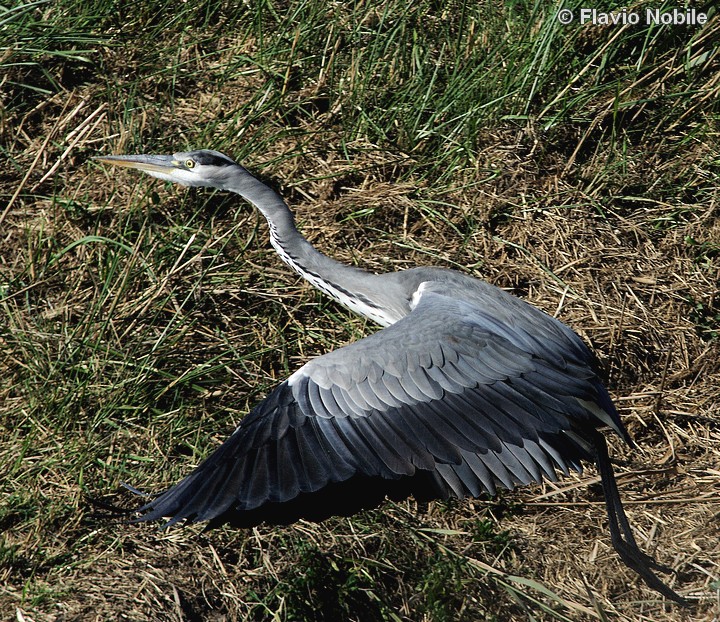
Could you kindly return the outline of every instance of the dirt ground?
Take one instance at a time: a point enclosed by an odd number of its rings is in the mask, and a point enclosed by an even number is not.
[[[688,144],[657,136],[654,144],[630,145],[619,166],[616,154],[589,147],[589,140],[568,129],[567,140],[549,142],[539,128],[506,124],[481,135],[475,169],[460,171],[455,183],[435,190],[409,154],[358,142],[347,146],[339,129],[318,116],[313,150],[289,133],[245,163],[286,196],[305,235],[319,248],[340,260],[380,272],[432,264],[457,268],[506,289],[566,322],[590,344],[637,449],[610,438],[622,498],[641,547],[674,570],[667,582],[693,604],[685,610],[665,603],[622,564],[611,547],[596,470],[486,500],[422,504],[409,500],[350,518],[250,530],[178,528],[165,531],[98,518],[89,497],[133,504],[120,482],[158,491],[189,471],[206,449],[218,444],[254,402],[311,356],[376,330],[303,285],[271,252],[264,222],[233,197],[165,186],[127,172],[105,171],[88,158],[140,147],[159,152],[185,148],[185,131],[242,102],[254,84],[200,85],[192,98],[178,98],[172,118],[160,121],[139,109],[129,120],[98,84],[81,84],[24,109],[6,111],[0,135],[13,164],[0,174],[0,273],[4,328],[0,330],[3,422],[2,463],[10,474],[3,488],[0,619],[26,621],[343,619],[372,620],[717,620],[720,615],[720,219],[717,201],[717,126]],[[62,353],[75,338],[103,353],[83,359],[90,380],[79,382],[80,363],[61,369]],[[230,119],[207,133],[223,135],[223,148],[259,139],[252,130],[234,138]],[[128,361],[156,355],[154,372],[130,370]],[[129,245],[132,252],[118,257],[106,239]],[[195,147],[217,147],[204,135],[192,137]],[[178,327],[173,343],[165,342],[167,326]],[[338,609],[326,608],[325,582]],[[477,536],[481,525],[489,525],[489,539]]]

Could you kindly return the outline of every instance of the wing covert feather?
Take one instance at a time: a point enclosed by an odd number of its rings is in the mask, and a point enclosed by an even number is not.
[[[571,331],[556,327],[557,321],[531,314],[531,321],[549,333],[548,345],[515,319],[444,293],[440,285],[428,285],[411,314],[380,332],[307,363],[254,408],[225,443],[185,479],[140,509],[139,521],[168,516],[175,520],[230,520],[245,513],[257,522],[277,518],[281,504],[297,504],[287,518],[303,515],[301,500],[311,505],[313,496],[338,483],[362,483],[357,503],[378,503],[387,488],[396,495],[467,496],[542,480],[556,478],[556,470],[580,469],[580,460],[589,456],[574,422],[582,420],[598,427],[609,421],[618,432],[625,433],[609,398],[596,377],[591,356]],[[433,492],[422,491],[420,481]]]

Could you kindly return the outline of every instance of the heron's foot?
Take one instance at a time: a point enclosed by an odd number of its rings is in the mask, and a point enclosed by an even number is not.
[[[641,550],[633,543],[628,543],[622,540],[620,546],[624,548],[628,556],[632,556],[635,565],[643,565],[664,574],[676,574],[676,571],[666,565],[660,563],[651,556]],[[617,547],[616,548],[622,557],[624,556]]]
[[[620,540],[613,543],[616,551],[626,565],[632,569],[644,580],[647,585],[661,594],[683,606],[689,606],[689,601],[679,595],[656,576],[653,570],[666,574],[676,574],[676,571],[669,567],[659,563],[650,556],[643,552],[633,543],[629,543],[624,540]]]

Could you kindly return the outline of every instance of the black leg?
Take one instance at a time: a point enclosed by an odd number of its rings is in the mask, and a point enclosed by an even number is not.
[[[614,548],[625,564],[636,572],[645,581],[647,585],[673,601],[686,606],[689,602],[680,596],[657,577],[651,568],[664,573],[672,573],[672,569],[658,563],[651,557],[639,549],[631,529],[621,501],[613,469],[609,458],[606,441],[602,433],[596,432],[594,442],[596,453],[596,462],[601,478],[607,509],[611,539]]]

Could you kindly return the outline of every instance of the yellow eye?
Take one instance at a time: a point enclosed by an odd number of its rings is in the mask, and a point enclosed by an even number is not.
[[[195,164],[196,164],[194,160],[190,159],[187,159],[185,163],[186,168],[190,169],[194,168]]]

